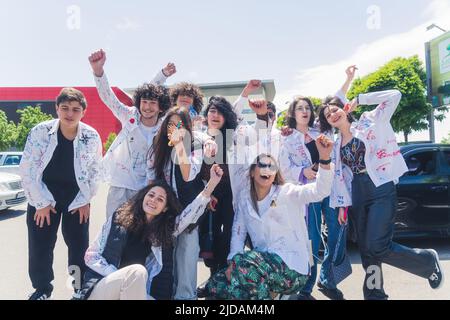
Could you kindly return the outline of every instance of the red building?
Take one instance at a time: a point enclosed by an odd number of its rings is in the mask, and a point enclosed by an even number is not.
[[[9,119],[17,124],[19,120],[19,115],[16,111],[24,108],[28,106],[34,106],[39,105],[44,113],[52,114],[56,119],[55,104],[56,98],[63,87],[0,87],[0,110],[4,111]],[[111,132],[118,133],[121,129],[121,124],[114,116],[107,106],[102,102],[95,87],[74,87],[83,92],[87,101],[87,112],[82,121],[96,129],[99,133],[104,143]],[[132,106],[132,100],[124,91],[114,86],[112,89],[121,102],[129,106]]]

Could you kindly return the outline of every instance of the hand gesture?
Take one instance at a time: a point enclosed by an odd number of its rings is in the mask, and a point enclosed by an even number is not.
[[[353,66],[349,66],[346,70],[347,79],[352,80],[354,79],[355,74],[358,69],[356,66],[357,65],[351,65]]]
[[[87,204],[79,208],[75,209],[70,212],[70,214],[75,214],[77,211],[79,214],[80,221],[79,219],[80,224],[87,223],[89,219],[90,215],[90,204]]]
[[[317,173],[311,168],[313,167],[308,167],[303,170],[303,174],[308,180],[312,180],[316,179],[316,177]]]
[[[36,225],[40,227],[42,229],[44,225],[46,221],[49,227],[50,225],[50,212],[54,213],[55,214],[57,213],[55,209],[55,208],[50,205],[46,207],[41,209],[36,210],[36,212],[34,216],[34,221],[36,221]]]
[[[338,221],[340,225],[342,225],[346,224],[347,220],[346,211],[345,213],[346,209],[341,207],[340,209],[339,207]]]
[[[174,63],[169,62],[162,70],[163,73],[165,77],[169,77],[176,73],[177,72],[176,67]]]
[[[183,125],[181,121],[176,125],[170,124],[168,127],[168,132],[169,146],[174,146],[183,141],[183,139],[186,133],[186,131],[183,127]]]
[[[261,80],[250,80],[247,84],[242,93],[242,97],[246,97],[260,88],[261,88],[262,84]]]
[[[102,49],[99,50],[94,52],[90,55],[88,59],[90,63],[92,69],[95,75],[95,76],[100,77],[103,75],[104,71],[104,65],[106,61],[106,54]]]
[[[218,164],[213,164],[210,170],[210,178],[209,182],[214,186],[217,186],[219,183],[223,175],[223,171]]]
[[[266,115],[268,111],[267,106],[267,101],[263,99],[258,99],[260,100],[255,100],[249,101],[249,105],[252,110],[258,115]]]
[[[322,134],[317,138],[316,143],[316,145],[318,150],[320,159],[325,160],[326,160],[330,159],[334,144],[332,140],[323,134]]]

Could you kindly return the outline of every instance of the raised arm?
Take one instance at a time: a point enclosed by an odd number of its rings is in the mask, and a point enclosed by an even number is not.
[[[401,95],[400,91],[396,90],[384,90],[386,91],[373,92],[371,93],[361,94],[356,98],[358,105],[373,105],[377,104],[377,107],[373,110],[369,112],[363,114],[360,119],[363,117],[368,117],[375,121],[389,122],[396,109],[399,104],[401,99]]]
[[[176,221],[174,236],[178,236],[180,234],[191,224],[196,223],[198,219],[202,216],[205,211],[207,205],[211,199],[211,195],[214,190],[219,183],[223,175],[223,171],[219,165],[215,164],[211,167],[210,174],[210,179],[207,184],[204,190],[196,197],[192,203],[187,206],[179,216],[177,216]]]
[[[233,110],[236,114],[238,119],[242,118],[242,113],[243,109],[247,106],[249,102],[248,99],[249,95],[251,94],[260,88],[261,88],[261,80],[250,80],[245,87],[242,92],[238,99],[237,99],[233,105]]]
[[[113,113],[118,120],[123,124],[128,121],[131,113],[133,112],[132,109],[127,106],[120,101],[114,93],[109,84],[108,80],[104,71],[104,65],[106,61],[106,53],[102,49],[92,53],[89,57],[89,61],[94,75],[98,93],[101,99],[108,107]]]

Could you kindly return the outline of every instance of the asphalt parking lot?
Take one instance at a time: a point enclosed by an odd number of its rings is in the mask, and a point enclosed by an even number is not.
[[[26,205],[21,205],[0,213],[0,300],[23,300],[33,291],[28,275],[28,257],[26,219]],[[412,247],[433,248],[438,251],[447,281],[441,289],[433,291],[429,286],[427,281],[386,265],[383,266],[386,293],[394,300],[450,300],[450,239],[428,239],[424,240],[406,240],[401,243]],[[53,295],[54,299],[70,299],[72,292],[67,282],[67,250],[61,235],[60,230],[54,256],[55,289]],[[355,247],[350,245],[349,250],[354,273],[339,286],[348,300],[359,300],[363,298],[362,293],[363,270],[361,266],[359,256]],[[92,203],[90,231],[91,241],[95,237],[105,219],[105,205],[107,193],[107,186],[103,184]],[[209,271],[200,260],[198,266],[198,284],[203,282],[209,277]],[[320,300],[328,299],[315,289],[313,295]]]

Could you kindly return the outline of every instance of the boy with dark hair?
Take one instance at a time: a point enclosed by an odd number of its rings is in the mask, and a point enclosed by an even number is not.
[[[32,300],[45,300],[50,298],[53,288],[51,282],[54,278],[52,267],[53,261],[53,252],[56,242],[59,225],[62,219],[62,233],[68,248],[68,262],[70,273],[75,276],[75,283],[80,283],[85,270],[84,255],[89,243],[89,229],[90,201],[97,191],[102,150],[101,140],[96,130],[80,121],[85,115],[87,106],[85,96],[79,91],[72,88],[64,88],[56,99],[56,111],[58,119],[46,121],[35,126],[29,133],[20,165],[20,172],[23,182],[23,186],[28,200],[27,217],[29,253],[29,276],[36,291],[28,298]]]
[[[111,110],[122,125],[122,130],[108,150],[103,160],[103,172],[105,181],[110,184],[109,194],[107,200],[107,217],[111,216],[117,208],[130,199],[139,190],[147,185],[146,172],[147,158],[149,150],[153,143],[153,139],[158,131],[165,113],[171,106],[168,89],[161,85],[165,82],[167,78],[176,72],[175,64],[170,63],[156,75],[150,84],[144,84],[137,88],[133,98],[135,106],[131,108],[125,105],[116,97],[109,84],[103,68],[106,61],[106,54],[102,49],[90,54],[89,61],[93,71],[99,95],[102,100]]]

